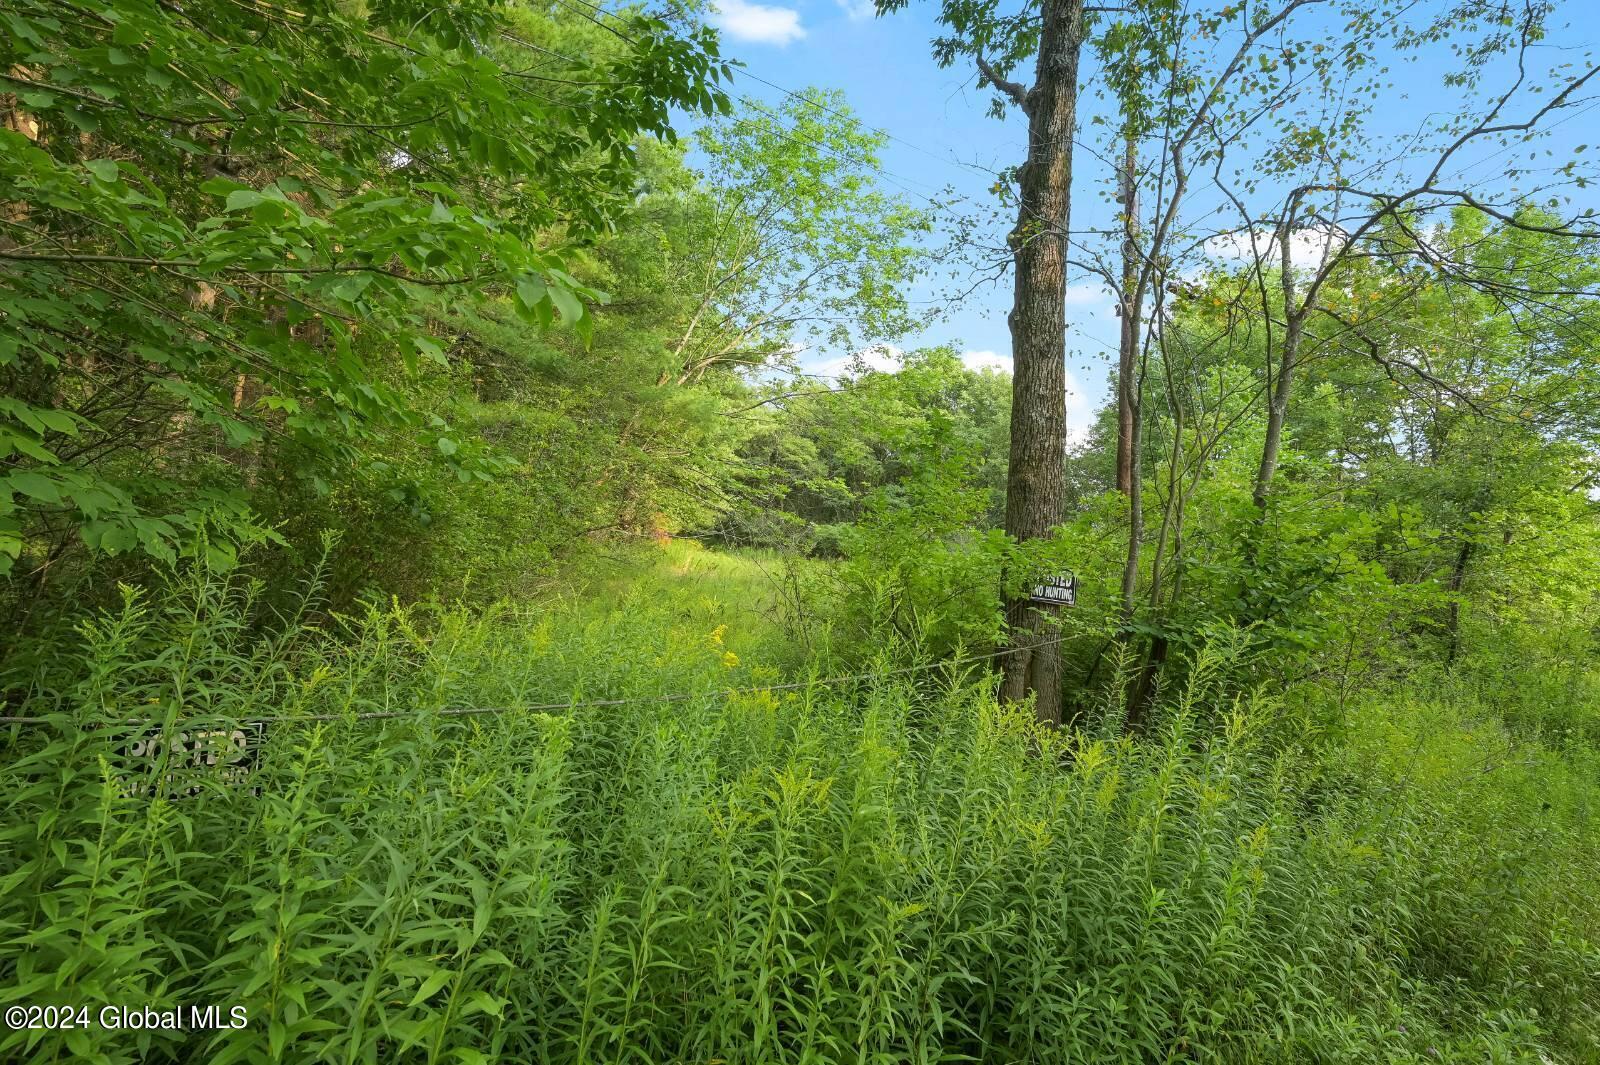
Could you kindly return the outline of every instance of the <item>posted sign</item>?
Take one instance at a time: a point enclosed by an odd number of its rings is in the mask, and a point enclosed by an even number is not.
[[[244,787],[259,761],[264,729],[263,722],[244,722],[229,728],[180,728],[166,733],[156,730],[130,736],[120,747],[124,770],[121,775],[124,794],[128,796],[161,796],[171,798],[198,795],[202,789],[201,778],[210,777],[231,788]]]
[[[1069,574],[1046,577],[1043,582],[1034,587],[1029,597],[1030,602],[1040,605],[1070,607],[1076,605],[1077,577]]]

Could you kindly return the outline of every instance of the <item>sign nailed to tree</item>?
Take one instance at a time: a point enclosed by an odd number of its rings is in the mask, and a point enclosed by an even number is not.
[[[1029,597],[1030,602],[1040,605],[1069,607],[1074,606],[1076,601],[1077,579],[1074,574],[1047,576],[1042,583],[1034,586]]]

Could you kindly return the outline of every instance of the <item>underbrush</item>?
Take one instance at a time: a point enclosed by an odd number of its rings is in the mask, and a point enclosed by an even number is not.
[[[905,672],[903,649],[883,648],[882,676],[842,679],[821,659],[779,672],[793,644],[748,609],[743,570],[716,567],[711,588],[669,571],[620,589],[606,610],[558,601],[533,609],[374,608],[358,618],[322,617],[313,598],[287,619],[263,619],[245,579],[195,566],[23,663],[5,713],[47,721],[8,727],[0,785],[9,799],[0,858],[0,981],[11,1002],[136,1006],[245,1005],[246,1031],[5,1031],[6,1060],[426,1062],[1481,1062],[1600,1061],[1592,1004],[1600,1000],[1594,770],[1514,741],[1463,706],[1374,696],[1352,702],[1345,735],[1312,753],[1296,740],[1296,697],[1227,696],[1203,660],[1148,741],[1036,732],[1025,710],[996,707],[985,675],[945,665]],[[169,750],[148,775],[129,770],[130,718],[186,727],[267,719],[259,763],[242,784]],[[172,772],[178,798],[128,794]]]

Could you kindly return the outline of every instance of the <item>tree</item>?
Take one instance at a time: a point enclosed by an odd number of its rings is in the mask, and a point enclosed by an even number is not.
[[[718,533],[731,542],[797,546],[826,553],[836,551],[842,527],[860,521],[870,495],[895,502],[907,493],[906,485],[934,470],[949,473],[983,499],[975,524],[980,531],[998,528],[1004,517],[1005,473],[1004,448],[1008,435],[1010,382],[1003,373],[965,368],[954,350],[944,347],[908,352],[892,371],[867,367],[843,373],[831,388],[772,381],[730,414],[746,426],[739,452],[749,463],[742,475],[754,502],[727,515]]]
[[[1378,512],[1407,510],[1430,531],[1432,545],[1389,564],[1395,580],[1437,581],[1448,594],[1442,626],[1445,661],[1453,664],[1461,653],[1463,596],[1473,569],[1529,534],[1545,535],[1541,513],[1562,509],[1561,496],[1584,496],[1595,482],[1600,453],[1600,419],[1595,416],[1597,383],[1586,355],[1600,315],[1594,254],[1581,239],[1545,232],[1560,221],[1539,211],[1522,210],[1515,223],[1497,222],[1472,208],[1457,208],[1449,222],[1420,233],[1440,261],[1473,264],[1467,280],[1399,260],[1375,259],[1344,275],[1340,292],[1323,296],[1323,333],[1314,342],[1335,348],[1331,355],[1307,367],[1306,384],[1314,389],[1332,386],[1348,399],[1339,417],[1320,420],[1301,412],[1296,444],[1304,452],[1356,448],[1369,475],[1346,496],[1352,503]],[[1531,293],[1545,293],[1539,314],[1524,314],[1521,302]],[[1505,303],[1504,292],[1522,297]]]
[[[1276,8],[1257,7],[1235,35],[1223,32],[1235,7],[1192,10],[1164,0],[1142,6],[1131,18],[1115,18],[1093,42],[1119,113],[1112,150],[1120,153],[1116,182],[1120,232],[1115,265],[1092,259],[1084,265],[1102,276],[1116,295],[1120,325],[1116,382],[1116,488],[1128,499],[1128,550],[1123,568],[1122,604],[1125,617],[1131,619],[1136,608],[1144,528],[1141,453],[1145,375],[1175,263],[1173,248],[1183,238],[1179,228],[1194,165],[1190,150],[1197,138],[1210,133],[1215,144],[1200,152],[1200,163],[1220,164],[1226,138],[1215,135],[1219,121],[1249,109],[1259,114],[1284,105],[1300,90],[1291,78],[1275,75],[1270,62],[1253,69],[1251,60],[1301,9],[1315,7],[1319,0],[1289,0]],[[1207,70],[1207,57],[1189,41],[1215,41],[1223,47],[1213,69]],[[1140,185],[1151,185],[1150,225],[1140,215]],[[1140,169],[1141,146],[1148,139],[1156,159],[1146,173]],[[1191,241],[1186,251],[1192,253],[1202,244]],[[1153,304],[1153,313],[1146,322],[1146,304]]]
[[[698,183],[654,192],[638,214],[638,241],[654,239],[664,252],[658,304],[670,319],[661,384],[691,384],[713,373],[757,367],[777,359],[788,363],[805,348],[821,345],[848,352],[901,337],[917,324],[906,296],[922,257],[916,240],[931,227],[928,214],[883,191],[876,178],[877,154],[887,137],[862,127],[839,94],[810,90],[788,98],[776,108],[745,100],[736,114],[703,127],[694,140],[704,160]]]
[[[1000,95],[993,108],[997,115],[1013,105],[1027,118],[1028,147],[1025,162],[1016,170],[1017,218],[1007,242],[1015,273],[1013,306],[1008,319],[1012,335],[1013,389],[1005,532],[1020,546],[1050,537],[1064,517],[1065,444],[1065,296],[1080,55],[1087,30],[1083,0],[1048,0],[1017,13],[1003,13],[997,0],[943,0],[940,19],[952,34],[934,42],[935,56],[944,67],[969,56],[977,68],[979,85],[993,87]],[[1032,694],[1037,720],[1057,726],[1061,720],[1061,652],[1052,624],[1060,607],[1032,605],[1021,586],[1033,575],[1018,571],[1005,578],[1003,596],[1009,649],[1003,660],[1002,698],[1018,701]],[[1010,80],[1010,74],[1030,57],[1035,64],[1032,86]],[[880,13],[901,9],[908,0],[877,0]]]
[[[1540,85],[1530,72],[1530,55],[1544,36],[1548,5],[1528,4],[1514,17],[1498,6],[1469,0],[1449,7],[1442,16],[1401,39],[1402,48],[1458,33],[1472,65],[1446,81],[1471,88],[1497,67],[1494,58],[1505,53],[1515,58],[1508,85],[1485,109],[1465,111],[1431,136],[1427,129],[1408,139],[1394,174],[1384,174],[1383,163],[1366,165],[1352,137],[1340,138],[1340,130],[1288,127],[1270,170],[1301,177],[1271,210],[1253,212],[1235,197],[1251,247],[1253,277],[1268,330],[1280,329],[1267,398],[1267,425],[1252,493],[1258,508],[1266,509],[1277,468],[1291,397],[1309,322],[1324,312],[1318,298],[1351,260],[1368,255],[1413,259],[1443,269],[1447,268],[1416,231],[1454,206],[1471,206],[1510,226],[1600,240],[1589,209],[1531,224],[1519,213],[1517,197],[1498,196],[1483,189],[1494,176],[1467,178],[1471,151],[1484,143],[1512,144],[1532,138],[1554,114],[1576,105],[1578,93],[1600,72],[1600,64],[1553,71],[1548,82]],[[1586,184],[1590,177],[1576,171],[1576,159],[1541,191]],[[1296,244],[1308,236],[1313,263],[1296,262]],[[1490,276],[1476,282],[1509,294],[1510,288]],[[1270,301],[1266,294],[1266,272],[1271,269],[1278,291]],[[1469,264],[1456,264],[1461,281],[1475,277]],[[1281,321],[1272,321],[1272,300],[1281,307]],[[1519,103],[1527,109],[1520,119],[1509,113]],[[1420,174],[1408,179],[1407,172],[1420,160]],[[1430,139],[1436,143],[1432,152],[1417,150]]]
[[[717,83],[729,75],[707,31],[681,37],[656,19],[631,19],[630,47],[574,58],[531,39],[549,27],[526,9],[503,3],[265,4],[24,0],[7,8],[0,62],[5,128],[0,130],[0,387],[0,571],[22,560],[37,584],[78,544],[110,554],[138,549],[162,558],[208,514],[236,532],[251,529],[247,489],[261,465],[281,462],[321,491],[330,472],[369,460],[374,428],[400,424],[425,437],[441,462],[468,479],[489,472],[446,421],[415,409],[388,370],[448,360],[420,311],[420,292],[467,300],[506,293],[530,325],[589,328],[583,300],[600,300],[570,273],[583,246],[605,233],[631,205],[637,136],[671,136],[670,108],[715,111],[727,105]]]

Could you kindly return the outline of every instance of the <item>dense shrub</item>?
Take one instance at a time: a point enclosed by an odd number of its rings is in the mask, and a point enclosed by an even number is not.
[[[0,861],[0,980],[15,1002],[248,1006],[246,1032],[5,1032],[8,1060],[409,1061],[1482,1061],[1595,1060],[1599,911],[1582,889],[1595,864],[1594,779],[1461,717],[1458,709],[1372,701],[1349,710],[1371,722],[1314,758],[1283,742],[1286,715],[1272,699],[1223,697],[1202,662],[1150,741],[1036,733],[1025,711],[997,708],[984,675],[946,668],[840,684],[829,676],[785,685],[766,662],[783,652],[725,569],[699,582],[682,554],[662,577],[635,582],[614,609],[374,609],[360,618],[261,618],[245,581],[192,566],[161,592],[137,594],[10,679],[15,715],[48,717],[48,726],[12,726],[0,779],[9,801]],[[131,796],[118,746],[132,717],[177,721],[273,719],[249,788],[204,782],[201,794],[170,801]],[[499,708],[502,712],[444,717],[442,708]]]

